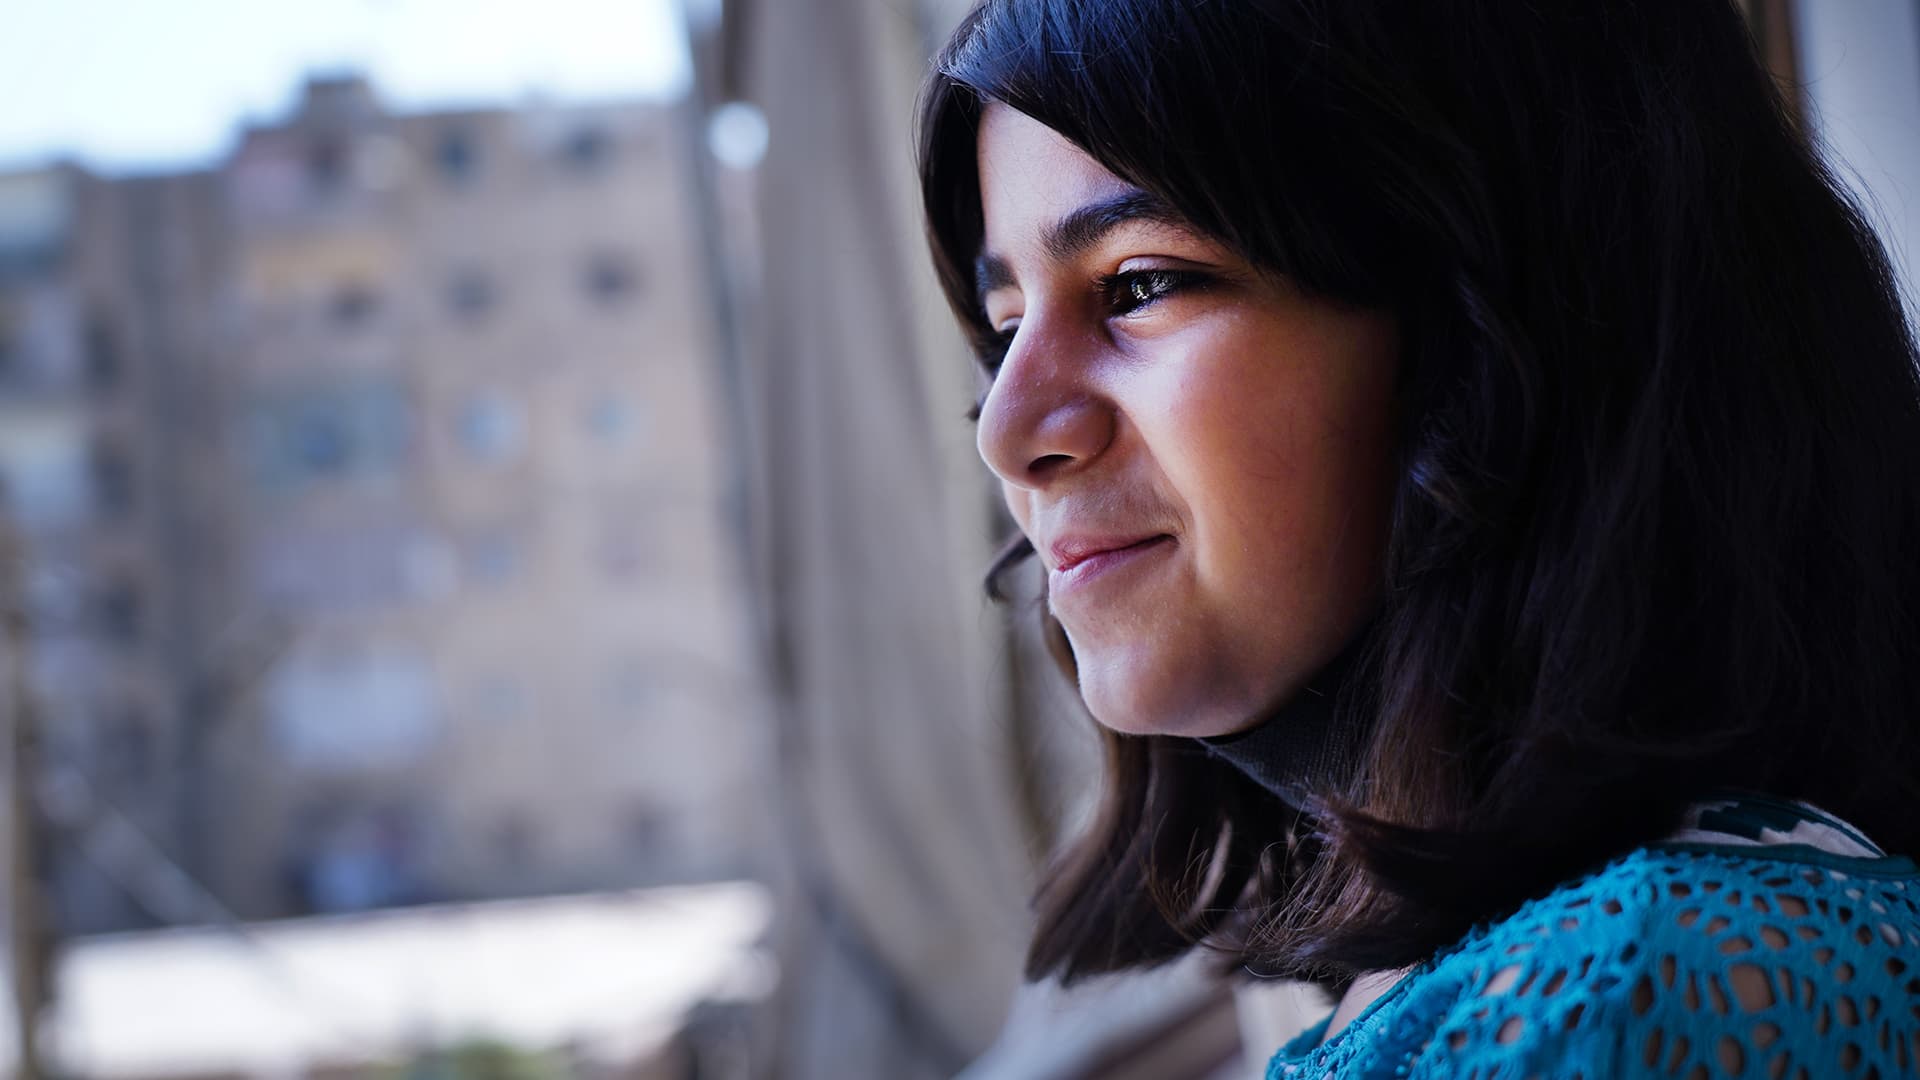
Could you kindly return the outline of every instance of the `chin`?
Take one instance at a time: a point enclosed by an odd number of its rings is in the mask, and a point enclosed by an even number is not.
[[[1091,671],[1082,666],[1079,681],[1080,694],[1091,715],[1101,726],[1122,734],[1206,737],[1230,734],[1247,726],[1249,711],[1224,702],[1206,700],[1206,695],[1153,684],[1132,672],[1133,678],[1112,678],[1113,673]]]

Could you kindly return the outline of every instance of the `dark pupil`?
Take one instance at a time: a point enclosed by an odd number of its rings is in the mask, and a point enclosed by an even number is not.
[[[1146,277],[1135,278],[1131,285],[1131,290],[1132,297],[1136,302],[1145,303],[1153,299],[1153,293],[1152,286]]]

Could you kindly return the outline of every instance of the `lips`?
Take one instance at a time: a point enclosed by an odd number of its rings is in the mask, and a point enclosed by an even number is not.
[[[1171,549],[1175,539],[1167,533],[1116,537],[1065,537],[1048,548],[1055,564],[1049,578],[1049,594],[1056,611],[1063,602],[1071,601],[1076,605],[1092,602],[1094,597],[1135,576],[1136,572],[1155,561],[1157,556]]]
[[[1099,557],[1128,551],[1171,538],[1164,533],[1126,538],[1069,538],[1058,541],[1049,548],[1054,557],[1054,568],[1057,573],[1065,574],[1084,563]]]

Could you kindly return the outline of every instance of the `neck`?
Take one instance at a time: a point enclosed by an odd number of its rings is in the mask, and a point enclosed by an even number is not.
[[[1364,745],[1365,729],[1360,725],[1343,722],[1340,705],[1352,695],[1360,655],[1373,639],[1375,623],[1369,622],[1288,700],[1250,729],[1230,735],[1200,739],[1212,755],[1223,759],[1290,805],[1301,806],[1310,794],[1344,786],[1352,776]]]

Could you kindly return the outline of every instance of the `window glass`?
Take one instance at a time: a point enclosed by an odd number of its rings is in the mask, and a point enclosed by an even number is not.
[[[561,160],[569,167],[577,171],[586,172],[600,171],[608,162],[612,152],[612,139],[603,128],[588,126],[576,130],[567,137],[561,148]]]
[[[93,389],[103,391],[113,389],[120,380],[122,369],[121,357],[116,336],[104,315],[97,313],[88,319],[85,332],[84,364],[86,380]]]
[[[327,195],[339,191],[349,178],[349,167],[350,148],[344,138],[328,136],[315,139],[307,149],[306,170],[310,190],[319,195]]]
[[[266,692],[271,731],[278,751],[290,765],[315,769],[356,769],[403,764],[417,759],[433,743],[439,732],[436,685],[425,656],[399,648],[330,655],[321,654],[295,655],[274,668]]]
[[[447,182],[457,185],[465,185],[477,179],[480,167],[478,149],[472,133],[465,128],[451,127],[442,131],[437,139],[434,155],[435,164],[441,177]]]
[[[100,635],[115,644],[126,645],[136,641],[140,632],[142,609],[142,596],[136,584],[124,578],[112,582],[100,590],[95,599],[95,624]]]
[[[585,420],[587,431],[597,441],[608,444],[620,444],[630,440],[635,426],[634,410],[624,398],[613,394],[607,394],[594,399],[587,405]]]
[[[390,482],[405,463],[410,443],[410,414],[403,391],[395,380],[378,379],[356,382],[290,388],[268,394],[254,404],[249,420],[251,453],[256,481],[266,491],[297,495],[315,486],[346,481],[377,483]]]
[[[92,457],[90,443],[82,418],[65,411],[21,410],[18,414],[0,417],[0,502],[16,521],[32,526],[67,526],[85,519],[94,507]]]
[[[495,285],[492,279],[483,272],[475,270],[464,270],[455,274],[449,284],[447,300],[449,307],[456,315],[471,319],[484,315],[494,307],[498,299]]]
[[[372,320],[380,306],[380,297],[373,288],[363,283],[354,282],[342,285],[334,293],[328,304],[328,317],[334,325],[349,329],[363,326]]]
[[[122,448],[113,444],[95,444],[92,454],[92,482],[99,511],[104,515],[115,516],[123,514],[132,508],[134,497],[134,475],[130,459]]]
[[[520,544],[515,536],[507,529],[489,529],[467,538],[461,542],[461,558],[464,578],[470,582],[481,584],[498,584],[511,579],[518,573],[521,562]]]
[[[474,460],[492,463],[511,459],[519,453],[525,437],[525,421],[519,403],[503,394],[483,393],[472,397],[462,406],[457,422],[457,433],[460,444]]]
[[[604,252],[592,255],[587,260],[583,275],[584,288],[590,299],[603,306],[612,306],[625,302],[637,291],[639,283],[637,270],[629,259],[617,254]]]

